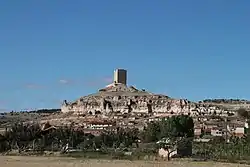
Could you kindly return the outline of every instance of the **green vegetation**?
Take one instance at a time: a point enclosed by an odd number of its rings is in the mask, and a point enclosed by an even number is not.
[[[229,143],[222,141],[218,142],[217,140],[214,140],[208,143],[194,143],[194,148],[192,148],[196,151],[194,153],[197,157],[207,159],[219,161],[233,162],[237,162],[244,161],[248,163],[249,163],[250,157],[250,146],[248,141],[249,141],[248,137],[241,139],[234,139]]]
[[[145,142],[155,142],[159,143],[158,146],[159,147],[163,148],[168,151],[168,159],[170,159],[170,154],[175,151],[177,150],[181,157],[182,156],[188,156],[192,154],[192,146],[191,142],[193,141],[194,133],[194,123],[192,118],[186,115],[182,115],[180,116],[175,116],[167,118],[157,122],[150,123],[145,129],[142,133],[142,140]]]
[[[146,140],[148,142],[154,142],[166,137],[171,138],[182,137],[189,138],[194,136],[194,126],[193,119],[190,117],[186,115],[182,115],[180,116],[175,116],[163,119],[161,121],[150,123],[146,129],[145,127],[144,136],[144,140]]]
[[[218,104],[222,103],[233,104],[241,104],[243,103],[250,104],[250,101],[243,99],[206,99],[204,100],[199,102],[202,103],[200,102],[209,103],[218,103]]]
[[[237,110],[237,114],[241,117],[245,119],[248,119],[250,116],[250,115],[249,111],[245,110],[247,109],[241,108]]]
[[[110,131],[105,131],[99,136],[94,136],[90,134],[86,134],[80,131],[76,131],[69,127],[52,128],[47,125],[47,129],[43,130],[36,124],[28,125],[30,124],[25,125],[21,123],[12,125],[12,127],[6,130],[4,134],[0,136],[0,151],[5,152],[11,150],[17,150],[20,154],[28,150],[35,152],[52,151],[60,151],[63,153],[67,153],[66,147],[80,150],[85,153],[95,152],[108,154],[114,156],[114,153],[119,155],[125,152],[136,152],[137,155],[145,153],[150,154],[156,154],[157,144],[150,147],[143,147],[143,144],[155,142],[164,138],[169,138],[174,146],[176,146],[181,142],[174,144],[176,140],[193,137],[193,120],[187,116],[176,116],[154,123],[148,125],[142,133],[137,129],[120,128]],[[169,145],[164,146],[168,149]],[[153,137],[157,135],[157,139]]]
[[[78,148],[82,150],[94,150],[101,149],[116,148],[121,147],[122,144],[125,147],[130,147],[134,143],[137,145],[138,130],[134,129],[117,129],[117,132],[113,131],[108,131],[103,133],[99,136],[94,136],[90,134],[86,134],[80,131],[75,131],[70,127],[52,128],[48,126],[47,129],[43,130],[37,124],[33,125],[26,125],[19,123],[21,124],[14,124],[11,128],[7,129],[3,135],[0,135],[0,142],[1,147],[0,151],[4,152],[8,150],[17,149],[20,153],[26,150],[30,149],[34,151],[43,151],[47,150],[52,151],[65,151],[64,148],[68,145],[73,148]]]
[[[194,125],[192,117],[181,115],[179,116],[175,116],[161,120],[161,121],[149,123],[141,132],[137,129],[120,128],[110,131],[105,131],[99,136],[84,133],[81,131],[76,131],[71,127],[65,127],[55,128],[48,125],[45,129],[41,129],[38,124],[27,125],[20,123],[12,125],[11,128],[6,129],[4,134],[0,135],[0,151],[4,153],[13,150],[18,150],[19,153],[22,154],[28,151],[34,153],[42,153],[45,151],[59,151],[64,154],[62,155],[69,156],[91,158],[104,158],[127,159],[141,159],[147,156],[156,155],[158,149],[163,148],[168,151],[168,159],[170,159],[170,154],[176,150],[180,157],[190,156],[191,153],[193,157],[205,159],[234,162],[239,161],[246,161],[250,160],[250,133],[248,129],[246,131],[246,135],[242,138],[231,137],[229,143],[222,137],[217,137],[206,143],[198,142],[194,142]],[[69,151],[73,149],[74,151]]]
[[[35,113],[54,113],[59,112],[62,110],[60,109],[37,109],[39,110],[25,111],[20,111],[22,112]]]
[[[30,121],[35,121],[47,116],[51,114],[57,113],[61,111],[60,109],[38,109],[40,110],[24,111],[16,112],[14,111],[2,113],[0,113],[0,130],[2,130],[2,128],[9,127],[13,124],[21,122]]]

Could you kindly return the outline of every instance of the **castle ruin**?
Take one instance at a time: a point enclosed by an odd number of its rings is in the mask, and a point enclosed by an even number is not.
[[[61,107],[62,113],[71,112],[78,115],[80,114],[97,113],[101,113],[105,115],[113,113],[148,113],[159,114],[164,113],[169,114],[179,114],[183,113],[188,114],[188,113],[193,114],[208,113],[216,111],[217,112],[226,112],[221,110],[214,108],[199,106],[203,104],[194,103],[189,101],[185,99],[173,99],[161,94],[156,94],[143,90],[139,90],[132,86],[127,86],[127,71],[123,69],[115,69],[114,74],[113,83],[112,83],[101,89],[96,93],[81,97],[74,101],[70,102],[65,101]]]
[[[127,85],[127,71],[124,69],[116,69],[114,72],[114,81],[113,79],[114,83],[120,83],[126,85]]]

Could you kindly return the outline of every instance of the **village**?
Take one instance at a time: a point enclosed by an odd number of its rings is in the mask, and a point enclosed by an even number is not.
[[[167,138],[162,138],[157,135],[157,141],[155,135],[154,139],[146,139],[151,135],[142,137],[141,135],[147,133],[159,133],[157,129],[147,132],[149,126],[162,126],[158,124],[165,121],[168,122],[172,119],[181,118],[185,119],[192,118],[193,126],[193,136],[187,138],[195,146],[202,143],[210,145],[217,140],[227,143],[234,143],[236,138],[241,139],[246,137],[248,126],[248,116],[244,116],[244,112],[248,114],[248,110],[240,107],[233,110],[218,105],[214,105],[209,102],[192,102],[185,99],[177,99],[169,97],[165,95],[152,93],[144,89],[140,90],[132,86],[127,86],[127,71],[123,69],[117,69],[114,73],[114,82],[101,89],[96,93],[81,97],[75,101],[71,102],[64,100],[61,109],[51,112],[45,111],[40,113],[38,119],[31,118],[36,112],[18,112],[10,114],[20,120],[23,115],[30,116],[30,120],[23,121],[23,126],[31,127],[39,123],[40,129],[38,132],[47,135],[51,134],[51,130],[63,129],[77,133],[81,133],[85,136],[92,136],[91,138],[87,137],[87,140],[95,140],[92,138],[103,138],[103,135],[109,135],[114,136],[128,133],[136,133],[129,137],[134,140],[128,145],[131,155],[134,148],[130,148],[133,142],[144,145],[148,142],[153,143],[160,146],[162,142],[168,145],[174,152],[162,146],[158,148],[158,154],[162,157],[171,157],[179,154],[174,144]],[[63,147],[66,151],[75,150],[76,147],[69,140],[73,140],[69,135],[69,138]],[[6,134],[13,125],[9,126],[1,125],[3,129],[2,134]],[[151,146],[146,149],[156,149],[155,146]],[[2,118],[7,116],[2,113]],[[197,147],[195,150],[193,153],[197,152]],[[193,155],[191,151],[188,155]],[[102,139],[104,143],[106,141]]]
[[[213,137],[224,137],[228,139],[232,136],[243,137],[245,132],[245,128],[248,128],[248,124],[246,120],[238,115],[237,110],[231,111],[215,105],[207,104],[204,102],[195,103],[184,99],[173,99],[164,95],[154,94],[145,90],[139,90],[132,86],[127,86],[127,71],[123,69],[116,69],[114,73],[114,82],[101,89],[100,89],[98,93],[82,97],[77,101],[70,103],[65,100],[61,108],[62,115],[69,115],[67,116],[61,116],[64,118],[55,117],[50,122],[56,125],[62,124],[67,125],[71,125],[77,128],[82,128],[86,132],[96,135],[100,134],[104,130],[114,130],[119,127],[126,128],[136,128],[142,131],[146,125],[150,122],[158,121],[172,116],[181,115],[188,115],[192,117],[194,121],[194,129],[195,137],[201,141],[209,141]]]

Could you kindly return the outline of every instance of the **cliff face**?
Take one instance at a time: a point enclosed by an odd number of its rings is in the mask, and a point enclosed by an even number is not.
[[[99,113],[107,115],[113,113],[132,113],[130,112],[139,113],[158,114],[163,113],[180,114],[182,113],[187,114],[196,115],[215,114],[213,113],[222,114],[228,114],[228,112],[218,107],[215,107],[208,104],[197,103],[191,102],[185,99],[173,99],[168,97],[168,96],[156,94],[151,93],[144,90],[139,90],[133,87],[128,87],[122,84],[112,84],[101,90],[100,89],[98,93],[82,97],[75,101],[76,102],[69,103],[65,101],[61,108],[62,112],[71,112],[74,114],[94,114]]]

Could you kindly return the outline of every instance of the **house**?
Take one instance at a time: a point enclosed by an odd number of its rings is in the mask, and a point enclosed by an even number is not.
[[[115,115],[114,114],[113,119],[123,119],[123,115]]]
[[[239,137],[243,137],[245,133],[245,128],[243,127],[237,127],[236,129],[235,127],[234,134],[235,136]]]
[[[199,142],[206,143],[210,141],[212,139],[206,138],[197,138],[199,139],[194,139],[194,142]]]
[[[89,121],[91,122],[87,122],[85,126],[86,126],[87,129],[105,129],[109,128],[116,125],[114,124],[116,123],[105,121]]]
[[[221,136],[222,137],[223,136],[223,132],[222,129],[211,129],[211,135],[214,136]]]
[[[164,157],[170,153],[173,153],[169,155],[171,156],[170,157],[177,154],[178,155],[182,157],[188,156],[192,155],[192,141],[190,140],[182,139],[180,138],[175,140],[176,144],[173,144],[169,138],[164,138],[155,143],[161,147],[158,151],[159,156]]]
[[[128,119],[132,121],[133,121],[137,118],[135,117],[129,117]]]
[[[229,129],[217,128],[213,128],[215,129],[211,129],[211,135],[214,136],[219,136],[222,137],[229,136],[232,134],[227,130]]]
[[[82,131],[86,134],[91,134],[95,136],[100,136],[102,132],[101,130],[96,130],[86,129]]]
[[[132,126],[136,124],[134,121],[129,121],[127,125],[130,126]]]
[[[194,129],[194,135],[195,137],[199,137],[202,133],[202,128],[197,128],[199,127],[195,128]]]
[[[171,157],[175,155],[177,155],[177,150],[169,150],[162,148],[161,147],[158,151],[158,153],[159,157],[166,158],[168,157],[168,153],[170,158]]]

